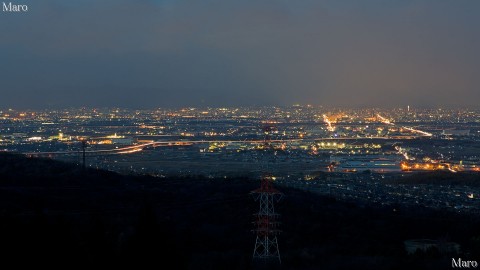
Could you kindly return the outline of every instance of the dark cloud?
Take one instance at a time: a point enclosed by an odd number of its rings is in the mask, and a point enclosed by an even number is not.
[[[159,106],[291,104],[295,102],[330,105],[375,106],[401,106],[407,104],[421,106],[476,106],[480,95],[480,58],[479,1],[345,1],[229,0],[158,0],[116,0],[94,1],[31,0],[28,14],[0,14],[0,80],[0,107],[89,106],[155,107]]]

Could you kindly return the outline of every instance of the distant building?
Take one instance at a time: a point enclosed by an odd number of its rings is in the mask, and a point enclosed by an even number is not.
[[[386,172],[397,172],[401,170],[401,156],[397,155],[369,155],[365,156],[331,156],[329,161],[338,165],[337,169],[340,171],[350,172],[361,171]]]
[[[128,145],[133,144],[134,140],[132,139],[134,138],[128,137],[124,138],[112,138],[111,140],[113,144],[115,144]]]
[[[469,130],[452,129],[448,130],[443,130],[442,135],[459,136],[466,136],[470,135],[470,130]]]

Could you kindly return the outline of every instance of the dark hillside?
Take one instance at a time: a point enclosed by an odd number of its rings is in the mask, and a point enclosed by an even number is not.
[[[129,266],[134,269],[166,269],[166,265],[176,265],[175,269],[248,269],[256,266],[250,261],[255,237],[251,231],[254,211],[258,208],[248,193],[259,185],[258,181],[246,179],[158,178],[119,175],[115,173],[97,170],[83,171],[76,166],[50,160],[32,159],[0,153],[0,250],[3,264],[22,266],[35,262],[37,266],[55,266],[67,269],[78,267],[102,267],[116,268]],[[478,217],[469,217],[417,208],[381,208],[337,201],[333,198],[320,196],[293,189],[282,189],[286,198],[277,206],[281,216],[283,234],[279,235],[283,269],[451,269],[451,256],[441,255],[434,250],[427,254],[405,255],[403,240],[415,238],[443,239],[461,244],[464,251],[462,258],[479,258],[480,222]]]

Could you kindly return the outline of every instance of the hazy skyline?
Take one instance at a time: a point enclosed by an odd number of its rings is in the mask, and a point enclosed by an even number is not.
[[[424,107],[447,106],[477,106],[480,95],[480,16],[480,1],[376,1],[364,0],[327,1],[247,0],[242,1],[210,0],[201,1],[187,0],[118,0],[92,1],[39,0],[22,2],[29,6],[28,13],[16,14],[0,12],[0,80],[0,107],[29,108],[83,106],[113,106],[134,108],[168,106],[288,105],[295,103],[336,106],[420,106]]]

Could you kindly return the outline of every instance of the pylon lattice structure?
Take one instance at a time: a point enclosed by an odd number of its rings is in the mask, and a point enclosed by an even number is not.
[[[251,192],[254,198],[254,200],[259,202],[259,210],[255,215],[257,221],[254,221],[255,229],[253,230],[256,234],[256,240],[253,253],[253,260],[277,260],[281,264],[281,259],[278,244],[277,236],[280,232],[278,219],[279,215],[275,211],[275,202],[278,202],[282,198],[283,194],[272,186],[272,182],[274,177],[267,173],[263,173],[261,181],[261,187]],[[271,126],[264,129],[266,135],[265,138],[265,144],[266,148],[270,148],[270,137],[268,133],[272,130]]]
[[[269,260],[276,259],[281,263],[281,259],[279,251],[277,235],[280,233],[279,227],[280,223],[277,221],[279,216],[275,211],[274,204],[282,198],[282,193],[272,187],[272,176],[264,176],[262,179],[260,188],[251,192],[254,197],[255,201],[258,201],[260,205],[258,213],[255,214],[256,218],[254,232],[256,232],[256,240],[253,255],[253,259]]]

